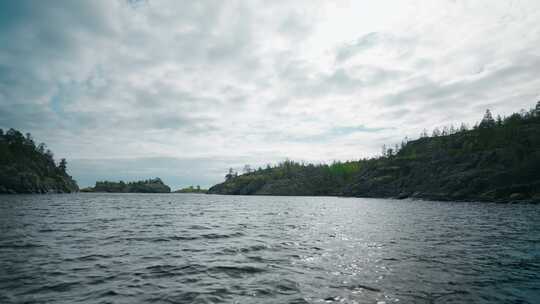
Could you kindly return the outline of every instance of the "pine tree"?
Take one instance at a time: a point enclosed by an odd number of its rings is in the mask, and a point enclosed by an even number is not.
[[[495,126],[496,124],[496,123],[489,109],[487,109],[481,122],[479,125],[480,128],[490,128]]]
[[[233,168],[229,168],[228,172],[225,176],[226,181],[230,180],[235,176],[235,172],[234,172]]]
[[[503,124],[503,120],[501,116],[499,115],[497,115],[497,117],[496,122],[497,126],[502,126]]]
[[[58,167],[62,172],[66,172],[67,166],[67,162],[65,158],[62,158],[59,163]]]

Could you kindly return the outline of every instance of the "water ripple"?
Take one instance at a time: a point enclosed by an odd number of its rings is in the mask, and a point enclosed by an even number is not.
[[[326,303],[537,303],[540,295],[540,206],[494,204],[299,197],[242,197],[177,194],[128,195],[122,194],[75,194],[77,195],[0,196],[0,303]]]

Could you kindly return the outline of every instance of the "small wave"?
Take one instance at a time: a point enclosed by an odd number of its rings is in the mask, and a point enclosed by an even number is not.
[[[90,255],[83,256],[81,257],[75,258],[75,260],[86,261],[95,261],[103,259],[108,259],[113,257],[114,256],[110,255],[94,254],[90,254]]]
[[[248,275],[266,272],[267,270],[263,268],[252,266],[215,266],[210,268],[209,267],[208,272],[215,273],[223,273],[231,277],[235,277],[236,278],[241,277],[244,275]]]
[[[26,243],[24,244],[0,244],[0,249],[24,249],[33,248],[44,247],[44,245],[37,244],[33,243]]]
[[[244,253],[253,252],[261,251],[269,248],[265,245],[254,245],[246,248],[241,248],[240,251]]]
[[[202,265],[196,264],[183,265],[179,266],[177,265],[162,264],[145,267],[143,272],[136,273],[144,278],[153,277],[164,277],[181,276],[197,274],[202,273],[206,271],[206,267]]]
[[[360,290],[365,290],[373,292],[382,292],[382,290],[378,288],[362,284],[356,284],[352,285],[347,285],[331,286],[332,288],[343,289],[347,289],[355,291]]]
[[[47,228],[42,229],[38,230],[39,233],[43,233],[54,232],[58,230]]]
[[[200,225],[192,225],[188,227],[188,229],[197,230],[208,230],[212,228]]]
[[[49,292],[65,292],[70,291],[73,287],[82,285],[78,282],[62,282],[60,283],[43,286],[38,288],[29,290],[22,294],[27,295],[34,295]]]
[[[102,293],[98,296],[99,298],[110,297],[116,296],[120,294],[119,293],[113,290],[110,290],[106,291]]]
[[[286,280],[280,280],[278,284],[275,285],[276,291],[276,292],[280,294],[291,295],[297,294],[300,291],[298,287],[298,283],[294,281],[284,279]]]
[[[195,240],[199,239],[199,237],[195,236],[172,236],[168,239],[179,241],[178,240],[182,241]]]
[[[240,232],[236,232],[238,233],[226,234],[218,234],[214,233],[206,234],[202,235],[203,238],[208,239],[215,239],[230,238],[243,236],[244,234]]]
[[[227,248],[223,249],[221,253],[226,254],[235,254],[242,253],[246,254],[247,253],[256,252],[268,249],[268,246],[264,245],[255,245],[251,246],[238,248]]]
[[[287,302],[290,304],[307,304],[311,303],[304,298],[295,298],[290,300]]]
[[[164,237],[129,237],[124,239],[128,241],[145,242],[157,243],[161,242],[180,241],[186,241],[199,239],[199,237],[195,236],[168,236]]]
[[[228,294],[220,290],[217,292],[212,292],[184,291],[173,295],[169,295],[152,298],[148,299],[149,303],[203,303],[221,303],[225,301],[225,295]]]
[[[339,296],[331,296],[329,297],[323,299],[323,301],[328,303],[329,302],[344,302],[345,300],[346,299]]]
[[[155,238],[150,241],[154,243],[166,242],[170,242],[172,240],[169,238]]]

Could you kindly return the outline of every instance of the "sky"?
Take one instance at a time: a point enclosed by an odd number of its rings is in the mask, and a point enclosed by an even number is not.
[[[540,1],[450,0],[261,1],[69,0],[35,1],[0,1],[0,128],[32,133],[37,142],[46,142],[57,158],[67,158],[69,172],[83,187],[93,185],[96,180],[134,180],[159,176],[174,189],[190,185],[208,186],[222,181],[229,166],[240,170],[245,163],[255,167],[290,159],[315,163],[358,159],[378,155],[382,145],[399,143],[404,137],[417,138],[422,130],[464,122],[471,125],[480,120],[487,107],[495,114],[507,115],[533,106],[540,97]]]

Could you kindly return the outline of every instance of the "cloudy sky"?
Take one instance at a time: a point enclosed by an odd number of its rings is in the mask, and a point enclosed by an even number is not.
[[[417,137],[422,129],[462,122],[473,123],[480,119],[486,108],[503,115],[531,107],[540,96],[540,1],[483,0],[275,1],[165,1],[159,0],[25,1],[0,1],[0,126],[32,133],[37,141],[46,142],[58,158],[67,157],[70,172],[82,186],[92,185],[98,179],[128,180],[159,176],[174,188],[194,184],[207,186],[221,181],[228,167],[255,166],[276,162],[287,158],[314,162],[354,159],[376,155],[383,143],[398,143],[404,136]]]

